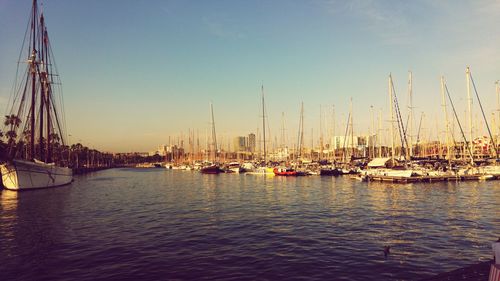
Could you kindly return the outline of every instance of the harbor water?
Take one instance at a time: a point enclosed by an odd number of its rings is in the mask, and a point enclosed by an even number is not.
[[[0,191],[0,275],[3,280],[288,280],[416,280],[491,258],[491,243],[500,236],[500,185],[498,181],[397,184],[358,181],[345,177],[268,177],[237,174],[204,175],[197,172],[160,169],[113,169],[77,176],[70,186],[25,192]],[[384,257],[384,246],[391,246],[390,255]]]

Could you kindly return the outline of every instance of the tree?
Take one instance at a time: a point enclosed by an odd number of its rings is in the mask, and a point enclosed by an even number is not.
[[[11,155],[14,150],[15,143],[17,136],[17,129],[21,123],[21,119],[16,115],[12,114],[11,115],[7,115],[5,116],[4,125],[6,126],[10,126],[9,131],[6,132],[5,135],[8,139],[9,155]]]
[[[6,126],[10,126],[10,130],[14,130],[18,128],[21,123],[21,119],[16,115],[14,114],[10,114],[12,115],[7,115],[5,116],[4,125]]]

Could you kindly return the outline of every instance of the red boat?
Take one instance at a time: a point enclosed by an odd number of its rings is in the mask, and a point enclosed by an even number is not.
[[[277,167],[276,169],[275,167],[273,171],[276,176],[297,176],[297,171],[291,168],[283,168]]]

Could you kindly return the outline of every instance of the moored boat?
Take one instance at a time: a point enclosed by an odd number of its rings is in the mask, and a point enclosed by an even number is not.
[[[60,167],[52,163],[48,164],[41,161],[32,162],[23,160],[14,159],[6,164],[0,166],[2,177],[2,181],[5,188],[12,190],[18,190],[42,188],[53,187],[65,185],[72,181],[72,170],[67,167]]]
[[[337,168],[333,167],[324,167],[320,169],[320,175],[323,176],[338,176],[343,174],[341,170]]]
[[[217,174],[221,173],[221,170],[218,164],[211,164],[213,165],[208,165],[201,168],[200,172],[204,174]]]
[[[281,167],[275,167],[273,171],[276,176],[296,176],[298,172],[291,168]]]
[[[225,173],[240,173],[241,169],[240,164],[237,162],[230,162],[225,165],[223,170],[224,170]]]
[[[6,116],[5,124],[8,128],[8,153],[6,161],[0,167],[4,187],[13,190],[20,190],[52,187],[65,185],[72,182],[72,169],[68,167],[68,160],[62,157],[59,149],[66,147],[64,140],[64,119],[58,108],[62,106],[60,97],[55,96],[60,84],[59,77],[55,70],[51,47],[43,14],[38,7],[37,1],[34,0],[30,17],[30,28],[27,33],[21,51],[27,54],[26,63],[27,68],[22,77],[15,80],[21,82],[14,87],[11,109],[11,114]]]

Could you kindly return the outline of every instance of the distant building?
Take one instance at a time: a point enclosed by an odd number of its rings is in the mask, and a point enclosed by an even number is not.
[[[255,153],[256,145],[256,135],[254,133],[250,133],[248,136],[248,151],[253,153],[254,151]]]
[[[344,147],[349,148],[356,148],[360,149],[373,145],[375,141],[375,136],[346,136],[348,137],[342,136],[333,136],[331,140],[331,144],[329,148],[338,150],[339,149],[343,149]]]
[[[235,152],[242,152],[247,151],[247,147],[248,142],[247,137],[241,136],[239,136],[234,138],[233,146]]]
[[[180,147],[179,147],[176,145],[167,145],[169,146],[165,146],[165,157],[166,161],[177,161],[185,157],[185,152],[184,148]]]
[[[166,145],[159,145],[157,149],[157,150],[149,152],[149,156],[157,155],[162,156],[166,156],[168,151],[167,151],[168,149]]]

